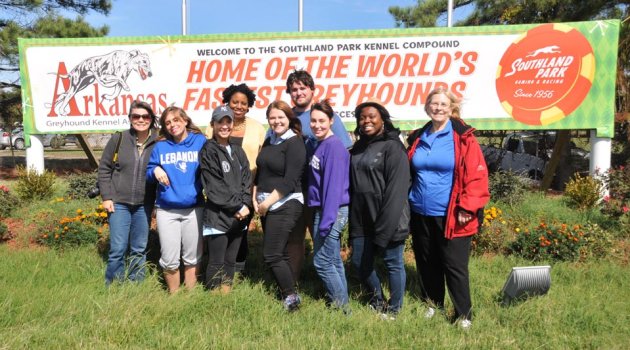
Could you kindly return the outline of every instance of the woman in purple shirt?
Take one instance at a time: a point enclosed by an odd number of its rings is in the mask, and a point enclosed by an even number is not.
[[[310,127],[317,140],[317,145],[312,156],[309,161],[308,178],[307,205],[314,210],[313,234],[314,254],[313,262],[317,272],[323,283],[332,306],[342,309],[346,314],[350,311],[348,305],[348,293],[344,267],[340,252],[340,240],[342,231],[348,220],[349,188],[349,173],[350,155],[340,139],[334,135],[331,128],[334,120],[334,113],[328,99],[320,103],[316,103],[312,106],[310,118]]]

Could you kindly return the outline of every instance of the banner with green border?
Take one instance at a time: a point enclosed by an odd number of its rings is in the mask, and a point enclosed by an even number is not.
[[[568,23],[470,27],[311,32],[93,38],[71,39],[19,39],[19,48],[25,132],[29,134],[56,133],[107,132],[129,128],[128,109],[132,100],[139,99],[149,102],[158,113],[173,104],[184,108],[198,126],[204,127],[209,123],[212,110],[221,103],[221,91],[232,84],[245,83],[257,92],[257,101],[247,115],[265,123],[265,108],[274,100],[281,99],[290,102],[285,83],[288,74],[295,69],[307,69],[315,78],[317,99],[329,98],[349,131],[355,128],[354,107],[371,98],[379,99],[390,112],[396,124],[403,129],[417,128],[429,120],[424,110],[427,94],[439,86],[453,91],[461,100],[463,120],[480,130],[596,129],[599,137],[613,137],[615,85],[619,28],[619,20]]]

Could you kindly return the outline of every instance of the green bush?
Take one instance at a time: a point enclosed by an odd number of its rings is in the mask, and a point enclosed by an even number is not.
[[[489,177],[489,187],[491,198],[495,201],[499,201],[509,205],[510,206],[520,203],[526,191],[526,187],[520,176],[510,171],[499,171],[491,174]]]
[[[75,216],[71,216],[64,217],[60,220],[47,232],[40,234],[37,240],[40,244],[46,245],[55,248],[64,248],[89,244],[94,245],[100,250],[102,245],[102,241],[107,240],[108,225],[107,222],[108,217],[106,211],[100,204],[92,213],[84,213],[82,209],[77,209]]]
[[[566,185],[564,194],[568,205],[573,208],[580,210],[587,210],[592,209],[597,206],[601,196],[603,185],[601,181],[591,176],[582,177],[578,172]]]
[[[65,141],[64,136],[60,135],[56,135],[51,139],[50,144],[51,148],[56,149],[58,149],[65,145]]]
[[[0,242],[11,239],[12,237],[11,233],[8,228],[6,224],[4,222],[0,221]]]
[[[0,184],[0,218],[4,218],[9,217],[18,204],[18,200],[10,191],[6,186]]]
[[[512,253],[527,259],[536,261],[543,260],[574,261],[580,258],[583,247],[588,243],[583,229],[580,225],[554,224],[548,225],[542,221],[537,227],[531,230],[525,230],[516,236],[516,240],[510,243],[509,250]]]
[[[605,197],[602,203],[602,213],[612,219],[608,222],[611,229],[617,230],[621,236],[630,236],[630,167],[625,167],[621,166],[617,168],[612,168],[602,176],[604,181],[608,185],[609,195]]]
[[[478,233],[472,237],[472,250],[473,254],[480,255],[489,253],[492,254],[499,254],[503,253],[506,242],[509,236],[509,229],[507,222],[503,217],[503,211],[495,206],[489,208],[484,210],[484,217],[482,225]]]
[[[588,259],[591,258],[603,258],[608,256],[613,246],[613,236],[609,231],[602,229],[598,224],[589,223],[583,226],[584,237],[586,241],[586,245],[582,248],[581,253],[582,258]]]
[[[54,190],[56,176],[53,172],[46,170],[41,174],[39,174],[33,169],[26,169],[25,167],[19,166],[17,169],[17,180],[15,188],[15,191],[20,199],[28,201],[32,200],[45,199],[52,197]]]
[[[96,186],[97,180],[97,175],[96,171],[91,173],[84,173],[70,176],[67,180],[68,184],[68,189],[66,195],[72,198],[85,198],[90,190]]]

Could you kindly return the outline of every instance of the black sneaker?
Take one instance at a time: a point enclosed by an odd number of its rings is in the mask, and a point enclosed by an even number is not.
[[[298,294],[296,293],[290,295],[285,298],[283,304],[286,311],[290,312],[294,311],[298,309],[300,304],[301,304],[301,300]]]

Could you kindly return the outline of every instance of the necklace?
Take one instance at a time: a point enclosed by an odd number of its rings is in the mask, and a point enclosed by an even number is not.
[[[242,119],[244,120],[240,122],[234,121],[233,130],[236,131],[241,131],[245,129],[246,125],[246,123],[247,119]]]

